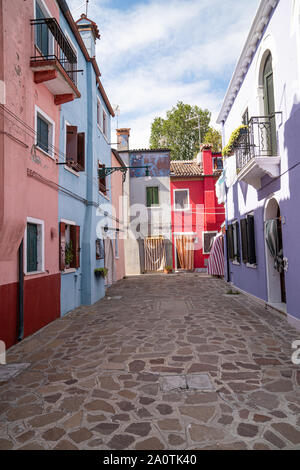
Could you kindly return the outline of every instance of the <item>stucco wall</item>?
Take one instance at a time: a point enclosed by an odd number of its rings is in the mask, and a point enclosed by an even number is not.
[[[300,227],[299,218],[295,216],[300,195],[299,185],[300,169],[298,164],[299,160],[300,91],[299,70],[299,1],[297,10],[293,10],[293,2],[289,0],[281,0],[272,15],[257,49],[225,124],[225,139],[227,143],[232,131],[240,125],[243,114],[248,106],[249,112],[249,117],[265,115],[262,98],[261,75],[264,59],[269,50],[272,53],[275,103],[275,111],[283,113],[277,117],[277,137],[280,159],[280,178],[273,179],[266,175],[261,181],[263,187],[258,191],[253,187],[243,182],[237,182],[228,190],[227,199],[228,220],[238,219],[250,212],[254,213],[257,257],[257,267],[253,269],[242,264],[240,266],[230,263],[231,276],[234,283],[239,287],[264,300],[268,300],[268,277],[266,271],[266,248],[264,238],[264,216],[265,208],[269,198],[274,197],[278,202],[284,221],[282,228],[283,232],[283,244],[284,256],[288,258],[288,270],[286,274],[287,306],[288,314],[300,319],[300,283],[299,278],[300,252],[298,248],[298,236]]]

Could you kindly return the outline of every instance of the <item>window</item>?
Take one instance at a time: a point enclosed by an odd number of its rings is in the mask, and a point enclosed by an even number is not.
[[[61,222],[60,225],[60,270],[64,271],[71,268],[75,268],[76,269],[80,267],[80,227],[75,225],[73,222]]]
[[[187,189],[183,189],[185,190],[174,190],[174,196],[175,206],[175,210],[181,211],[182,210],[188,210],[189,208],[189,190]]]
[[[254,215],[247,215],[247,217],[241,220],[241,227],[242,249],[242,256],[244,264],[256,265],[255,235],[254,226]]]
[[[157,187],[147,187],[146,190],[146,199],[147,207],[158,206],[159,204],[159,188]]]
[[[27,219],[26,238],[26,267],[25,271],[29,274],[31,273],[44,272],[44,222],[29,218]]]
[[[101,260],[105,258],[104,241],[101,239],[97,239],[96,242],[96,260]]]
[[[222,170],[223,168],[223,158],[221,157],[214,157],[213,160],[213,169],[216,170]]]
[[[100,129],[101,127],[101,102],[99,98],[97,98],[97,124]]]
[[[106,179],[105,175],[103,175],[103,176],[99,174],[99,180],[98,178],[99,188],[99,192],[103,193],[105,195],[107,194]],[[105,169],[105,165],[98,163],[98,170],[103,170]]]
[[[228,244],[228,255],[230,260],[235,262],[240,263],[240,239],[239,228],[239,224],[236,220],[235,222],[228,226],[227,236]]]
[[[36,118],[36,145],[39,149],[43,151],[53,158],[54,156],[54,146],[55,126],[54,121],[50,118],[40,109],[37,107],[35,108]]]
[[[39,115],[37,115],[37,146],[41,149],[45,151],[46,153],[50,153],[49,150],[49,124]]]
[[[115,238],[115,258],[118,259],[119,259],[119,233],[120,232],[116,231]]]
[[[216,231],[212,231],[214,232],[203,232],[203,254],[209,254],[211,250],[213,242],[214,237],[216,236],[218,232]]]
[[[102,130],[103,128],[103,133],[107,138],[107,115],[105,111],[103,109],[103,125]]]
[[[248,107],[242,117],[242,121],[243,125],[248,125],[249,123],[249,116]]]
[[[77,126],[66,125],[66,163],[70,166],[76,171],[80,172],[85,170],[85,133],[77,133]]]
[[[42,55],[46,57],[49,55],[49,33],[48,28],[46,24],[38,24],[35,30],[36,32],[35,43],[36,47],[37,47]],[[44,12],[41,5],[37,1],[36,3],[36,19],[43,19],[47,17],[47,16]]]

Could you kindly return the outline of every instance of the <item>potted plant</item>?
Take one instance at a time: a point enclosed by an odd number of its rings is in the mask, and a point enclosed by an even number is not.
[[[107,277],[108,271],[108,269],[104,267],[105,268],[96,268],[94,271],[96,278],[100,278],[100,277],[104,278]]]
[[[223,148],[222,153],[223,156],[226,157],[233,155],[234,149],[238,142],[240,138],[240,136],[246,133],[248,129],[248,125],[242,125],[232,132],[231,136],[227,145]]]
[[[65,265],[67,269],[70,268],[71,265],[74,257],[73,252],[73,250],[72,241],[68,242],[70,243],[66,243],[65,248]]]
[[[173,270],[172,266],[168,265],[166,265],[164,269],[164,273],[166,274],[170,274],[174,271]]]

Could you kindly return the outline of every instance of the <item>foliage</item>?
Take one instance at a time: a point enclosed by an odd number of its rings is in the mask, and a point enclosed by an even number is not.
[[[172,272],[173,271],[173,267],[169,265],[166,265],[164,269],[164,270],[168,272]]]
[[[66,243],[65,248],[65,262],[67,266],[70,266],[73,260],[74,256],[73,252],[73,248],[72,241],[68,242],[70,243]]]
[[[222,155],[226,157],[232,155],[234,148],[236,144],[240,137],[242,130],[248,128],[248,126],[244,125],[242,125],[232,132],[232,133],[228,143],[223,149],[222,151]]]
[[[105,268],[96,268],[94,271],[95,275],[101,277],[105,278],[106,276],[107,278],[108,270],[108,269],[104,267]]]
[[[198,120],[198,115],[200,119],[201,132],[202,138],[206,135],[209,130],[209,126],[211,115],[210,111],[206,109],[203,110],[197,106],[192,106],[179,101],[177,105],[167,112],[166,119],[158,117],[154,119],[151,128],[150,149],[163,148],[167,148],[171,150],[171,159],[176,160],[192,160],[195,154],[199,152],[199,141]],[[189,120],[192,116],[195,119]]]
[[[231,289],[227,291],[226,295],[239,295],[241,294],[237,291],[234,291]]]
[[[210,126],[208,131],[205,135],[203,141],[204,144],[212,144],[212,152],[215,153],[220,153],[222,150],[222,138],[221,133],[217,130],[211,127]]]

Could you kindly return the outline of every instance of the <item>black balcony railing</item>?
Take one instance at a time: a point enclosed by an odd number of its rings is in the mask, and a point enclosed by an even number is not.
[[[249,120],[248,127],[243,129],[236,146],[235,147],[235,151],[237,158],[237,167],[240,169],[244,167],[249,161],[255,157],[262,157],[277,156],[277,147],[276,124],[276,115],[281,114],[282,113],[274,113],[273,115],[265,116],[253,117]]]
[[[74,84],[77,85],[77,74],[80,70],[77,70],[77,56],[69,42],[64,34],[55,18],[43,18],[41,19],[37,19],[31,20],[31,24],[34,30],[34,52],[31,58],[31,62],[38,62],[48,60],[56,60],[59,62]]]

